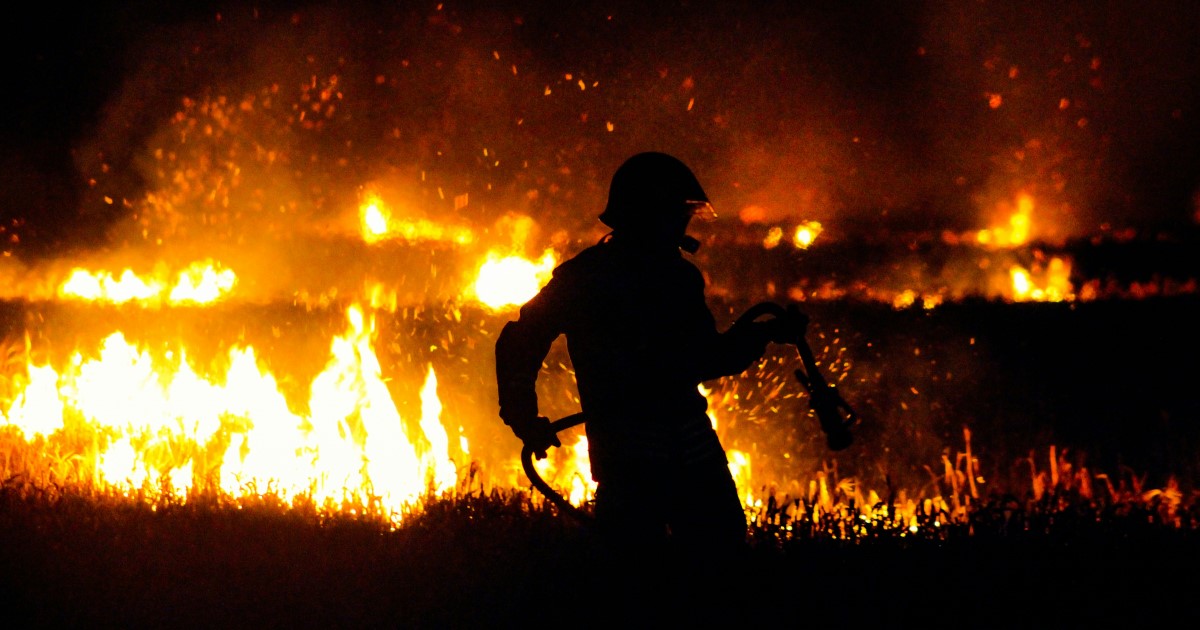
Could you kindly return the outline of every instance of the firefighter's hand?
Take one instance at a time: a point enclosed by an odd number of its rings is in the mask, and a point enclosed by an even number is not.
[[[785,315],[776,319],[781,320],[780,326],[786,329],[786,339],[772,339],[779,343],[784,343],[795,342],[805,337],[810,320],[809,316],[800,310],[798,304],[792,303],[787,306]]]
[[[795,303],[789,303],[786,309],[787,317],[791,323],[795,326],[802,332],[807,329],[810,319],[808,315],[801,311],[799,305]]]
[[[511,427],[514,433],[525,445],[531,449],[537,459],[545,459],[549,447],[560,447],[561,443],[548,418],[540,416],[512,422]]]
[[[795,308],[789,308],[786,314],[753,323],[762,338],[767,341],[782,344],[795,343],[802,339],[805,334],[808,323],[808,317]]]
[[[796,328],[788,318],[784,317],[779,317],[759,322],[755,322],[755,326],[759,328],[760,333],[763,338],[768,341],[782,344],[796,341],[798,333]]]

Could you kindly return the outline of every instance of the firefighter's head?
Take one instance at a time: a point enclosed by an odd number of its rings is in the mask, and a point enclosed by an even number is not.
[[[661,152],[643,152],[630,157],[613,174],[606,207],[599,217],[603,223],[613,229],[614,234],[626,233],[645,238],[661,239],[666,242],[679,243],[684,239],[687,226],[693,216],[709,219],[716,216],[706,194],[690,168],[677,158]]]

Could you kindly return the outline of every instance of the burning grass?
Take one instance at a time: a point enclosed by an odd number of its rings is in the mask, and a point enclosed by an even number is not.
[[[752,552],[744,565],[700,580],[654,558],[614,567],[585,527],[559,515],[509,467],[518,449],[494,414],[488,357],[505,313],[466,307],[365,308],[360,312],[300,304],[235,305],[173,310],[18,303],[12,306],[2,388],[10,423],[0,427],[3,586],[21,602],[12,614],[35,625],[198,626],[491,626],[574,620],[636,594],[617,587],[632,572],[666,588],[669,598],[648,603],[659,613],[707,600],[740,625],[801,620],[843,624],[877,623],[977,618],[1038,625],[1159,614],[1152,602],[1184,595],[1165,569],[1196,550],[1197,510],[1194,398],[1188,373],[1158,368],[1196,349],[1195,299],[1057,304],[948,303],[931,309],[872,304],[811,302],[814,349],[865,420],[851,449],[831,459],[792,374],[795,358],[777,349],[743,378],[717,382],[707,394],[715,424],[731,455],[746,504]],[[153,406],[125,404],[119,423],[105,425],[75,393],[89,359],[86,340],[105,338],[113,328],[139,332],[128,337],[159,371],[156,383],[174,383],[184,362],[163,362],[173,350],[200,358],[190,372],[214,388],[254,381],[221,378],[230,347],[256,347],[258,373],[277,376],[271,395],[291,402],[283,419],[308,419],[321,374],[366,395],[327,422],[319,452],[350,453],[355,472],[331,493],[311,492],[314,475],[284,489],[255,478],[234,488],[222,474],[273,440],[230,449],[244,424],[267,416],[219,413],[220,431],[199,436],[140,437],[132,420],[146,420]],[[13,420],[39,369],[49,366],[63,374],[48,399],[73,403],[48,417],[41,433]],[[381,500],[380,469],[366,468],[409,446],[417,450],[415,494]],[[557,417],[573,410],[572,370],[560,348],[549,357],[541,386],[546,412]],[[139,449],[137,482],[96,475],[107,446],[123,436]],[[580,473],[563,448],[544,474],[565,486]],[[382,409],[409,438],[367,430],[363,417]],[[1122,367],[1120,388],[1110,386],[1112,367],[1095,359],[1097,347]],[[452,468],[424,465],[426,454],[451,455]],[[718,317],[731,316],[742,306],[717,300]]]
[[[645,576],[658,595],[637,605],[640,620],[683,611],[740,624],[798,621],[877,626],[880,620],[1044,625],[1157,619],[1188,587],[1168,569],[1198,551],[1194,509],[1188,501],[1165,510],[1163,493],[1087,499],[1065,482],[1038,497],[1005,496],[978,502],[957,514],[930,508],[913,526],[886,519],[863,520],[839,491],[834,511],[787,511],[787,501],[774,500],[751,520],[752,551],[743,563],[702,583],[653,557],[632,566],[609,564],[587,529],[523,490],[497,490],[431,496],[398,527],[368,510],[325,511],[312,504],[291,504],[269,493],[228,496],[206,493],[181,500],[167,492],[133,495],[95,489],[43,486],[12,476],[0,488],[0,565],[5,567],[2,585],[15,603],[7,617],[19,626],[350,627],[417,627],[591,624],[628,611],[630,576]]]
[[[768,486],[749,493],[760,498],[747,507],[750,555],[719,574],[692,574],[658,556],[616,565],[585,525],[559,514],[543,497],[524,488],[487,485],[469,467],[452,490],[427,492],[398,520],[381,503],[325,503],[247,486],[234,495],[212,488],[178,495],[167,478],[134,491],[70,480],[71,462],[43,444],[29,444],[10,427],[4,431],[4,482],[0,487],[0,584],[18,603],[9,617],[35,626],[366,627],[526,626],[620,622],[684,615],[742,625],[796,622],[875,626],[883,621],[948,623],[956,619],[1003,625],[1046,625],[1152,621],[1167,612],[1159,603],[1186,596],[1187,585],[1167,569],[1200,550],[1196,492],[1184,489],[1171,477],[1159,488],[1128,469],[1117,475],[1091,472],[1080,457],[1061,448],[1032,454],[1020,461],[1021,481],[980,469],[969,431],[963,433],[959,451],[926,468],[929,478],[924,487],[872,489],[828,464],[801,484],[808,492],[790,496]]]

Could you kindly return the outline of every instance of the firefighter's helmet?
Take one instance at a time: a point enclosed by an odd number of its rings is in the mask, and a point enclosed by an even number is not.
[[[630,157],[617,169],[612,178],[606,207],[599,217],[604,224],[615,230],[630,230],[675,222],[682,217],[714,218],[715,214],[707,196],[691,169],[676,157],[660,152],[643,152]]]

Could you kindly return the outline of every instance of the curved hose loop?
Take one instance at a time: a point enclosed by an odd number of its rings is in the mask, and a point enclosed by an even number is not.
[[[590,524],[594,518],[591,514],[572,504],[540,476],[534,466],[533,451],[530,446],[526,445],[522,448],[521,457],[522,465],[525,473],[535,487],[562,512],[568,514],[583,524]],[[580,412],[559,419],[550,423],[550,428],[556,433],[584,423],[587,418]]]
[[[796,346],[805,368],[795,370],[794,375],[810,395],[810,406],[818,418],[821,428],[825,434],[828,447],[832,450],[839,451],[849,447],[854,439],[849,430],[859,422],[859,416],[842,397],[833,385],[828,384],[820,373],[813,353],[804,336],[807,319],[794,304],[787,308],[772,302],[761,302],[751,307],[737,319],[735,325],[749,323],[765,315],[792,320],[795,324],[792,331],[792,338],[787,341]]]

